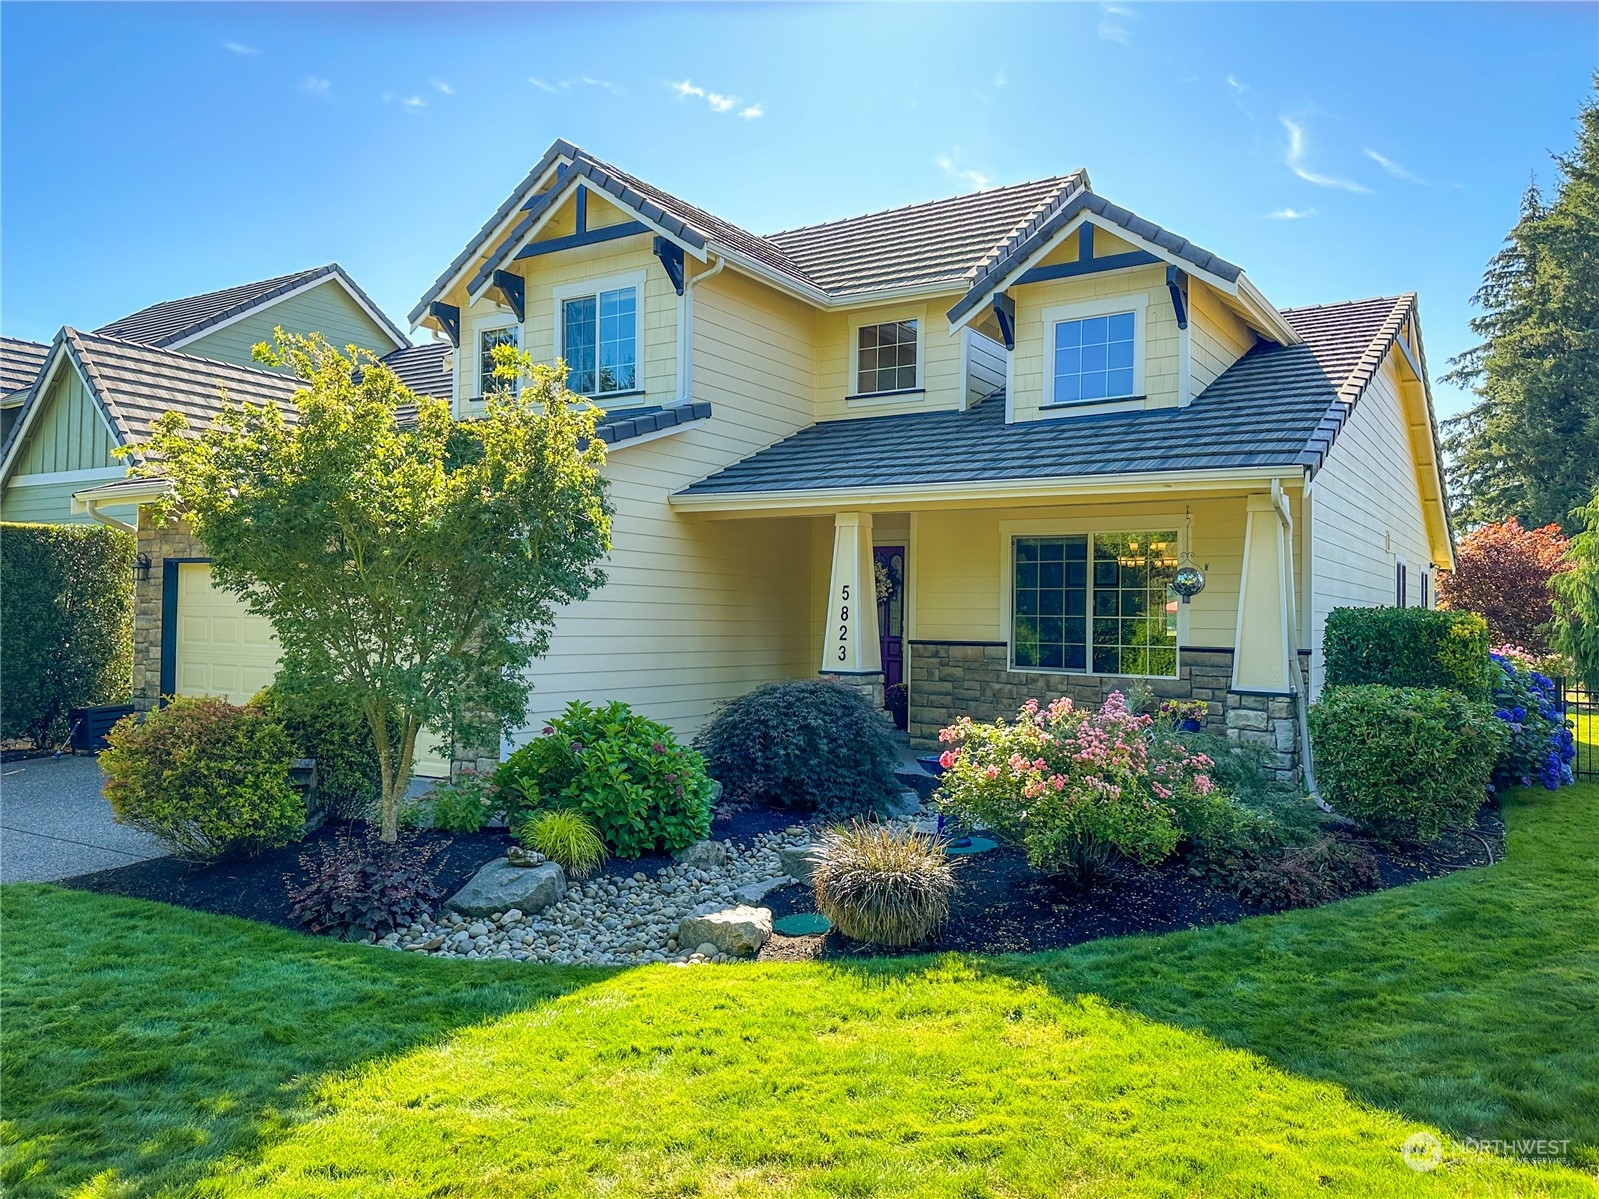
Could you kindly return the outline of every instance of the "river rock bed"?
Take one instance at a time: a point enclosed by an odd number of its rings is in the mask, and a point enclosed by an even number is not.
[[[796,884],[784,874],[781,853],[811,842],[813,830],[797,824],[780,831],[758,833],[744,846],[730,839],[700,843],[686,851],[682,859],[648,873],[642,870],[624,878],[612,874],[570,882],[566,897],[535,915],[515,910],[472,918],[448,910],[376,941],[380,947],[452,958],[526,961],[541,964],[633,965],[655,962],[732,961],[712,945],[679,945],[675,936],[681,921],[698,907],[714,903],[728,907],[758,902],[771,890]]]

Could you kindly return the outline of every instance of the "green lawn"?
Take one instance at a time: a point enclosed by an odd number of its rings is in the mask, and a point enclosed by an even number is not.
[[[1594,1195],[1599,1136],[1599,785],[1509,800],[1510,860],[1504,865],[1309,911],[1175,935],[1102,942],[1047,956],[605,971],[444,962],[373,951],[154,905],[27,885],[3,891],[4,1191],[10,1196],[171,1194],[320,1196],[833,1195],[975,1196]],[[1413,1174],[1397,1150],[1419,1128],[1459,1138],[1570,1140],[1570,1167],[1458,1154],[1435,1174]]]

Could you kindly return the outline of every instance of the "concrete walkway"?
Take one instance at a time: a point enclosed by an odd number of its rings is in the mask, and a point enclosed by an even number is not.
[[[102,775],[97,762],[92,756],[32,759],[0,765],[0,883],[58,880],[164,855],[167,851],[159,842],[139,831],[114,824],[109,807],[100,792]]]

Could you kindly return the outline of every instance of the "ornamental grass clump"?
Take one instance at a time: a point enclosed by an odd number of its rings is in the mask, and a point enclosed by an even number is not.
[[[939,735],[951,747],[941,755],[944,809],[970,828],[987,829],[1024,850],[1033,868],[1087,884],[1119,854],[1150,866],[1167,858],[1178,845],[1218,818],[1217,809],[1229,802],[1208,773],[1214,764],[1207,755],[1191,753],[1175,738],[1150,738],[1151,716],[1131,713],[1119,692],[1113,692],[1098,712],[1078,707],[1063,696],[1042,709],[1035,699],[1023,705],[1014,723],[979,724],[964,716]]]
[[[947,924],[956,880],[952,862],[939,838],[914,832],[900,832],[887,825],[857,821],[822,835],[813,876],[816,907],[845,937],[886,947],[921,944],[936,935]]]
[[[606,846],[590,822],[582,813],[572,809],[553,809],[535,813],[519,825],[515,833],[520,843],[562,866],[566,873],[574,878],[583,878],[593,873],[608,857]]]

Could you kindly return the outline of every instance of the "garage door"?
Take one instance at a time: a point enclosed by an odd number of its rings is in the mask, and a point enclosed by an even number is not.
[[[178,566],[178,609],[175,684],[179,696],[215,695],[241,705],[273,680],[280,651],[269,621],[249,611],[246,605],[231,593],[213,586],[209,564],[184,563]],[[419,749],[412,773],[419,778],[441,778],[449,776],[449,759],[442,747],[429,742],[426,749]]]

